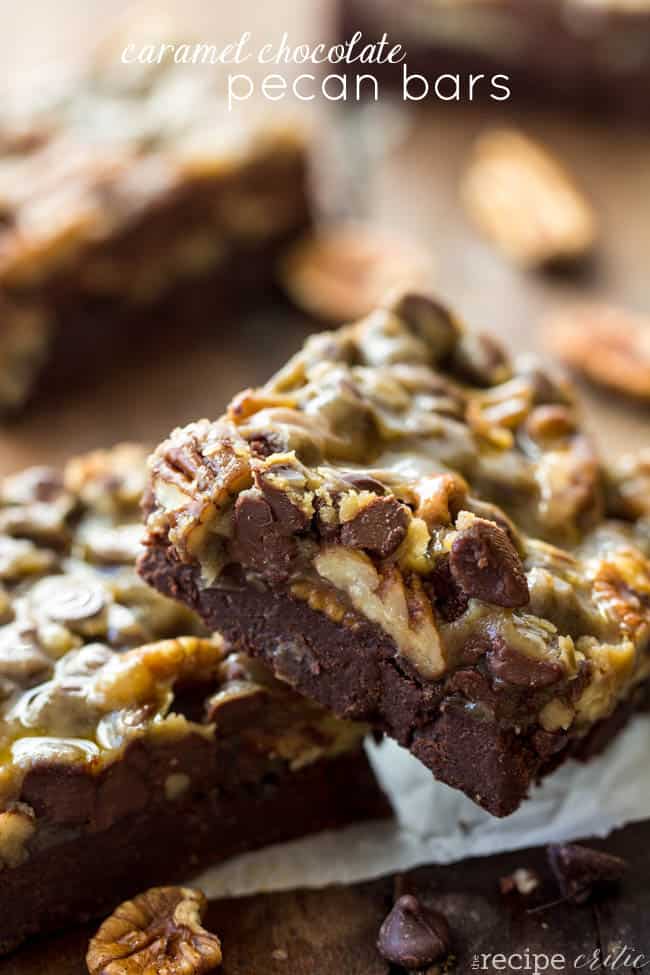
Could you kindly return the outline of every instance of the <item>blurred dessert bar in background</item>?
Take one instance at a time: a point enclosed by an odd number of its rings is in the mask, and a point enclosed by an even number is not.
[[[361,30],[367,40],[388,32],[391,41],[404,44],[410,72],[419,72],[429,77],[446,73],[509,75],[512,94],[510,104],[542,105],[549,104],[608,114],[649,119],[650,105],[647,93],[650,78],[650,3],[646,0],[464,0],[346,0],[340,0],[340,35],[346,39]],[[393,76],[401,80],[401,66],[392,67]]]
[[[23,92],[4,105],[0,117],[0,413],[16,410],[27,402],[40,382],[61,392],[74,378],[103,371],[112,358],[134,354],[139,342],[152,355],[151,335],[197,328],[206,320],[217,330],[229,307],[268,298],[277,258],[284,245],[309,226],[305,133],[295,119],[243,106],[230,115],[212,77],[196,66],[119,64],[116,51],[76,76]]]
[[[49,468],[33,468],[0,481],[0,882],[2,886],[0,954],[31,934],[76,922],[107,910],[150,884],[174,881],[240,852],[359,820],[388,816],[389,808],[373,777],[362,747],[366,726],[340,721],[275,680],[262,665],[226,648],[219,637],[209,635],[190,612],[149,589],[134,572],[141,531],[139,504],[145,473],[145,451],[126,445],[71,460],[62,477]]]

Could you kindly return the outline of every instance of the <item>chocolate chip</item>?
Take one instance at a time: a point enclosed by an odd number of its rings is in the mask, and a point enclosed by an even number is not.
[[[448,556],[443,556],[436,561],[434,569],[425,579],[424,583],[425,589],[436,609],[445,621],[452,622],[462,616],[468,607],[469,597],[456,583],[451,573]]]
[[[386,488],[382,483],[370,475],[354,472],[350,472],[342,474],[343,480],[359,491],[370,491],[380,496],[386,494]]]
[[[282,453],[286,448],[286,443],[279,433],[271,432],[262,432],[257,434],[248,441],[251,452],[258,457],[267,458],[276,453]]]
[[[406,293],[393,306],[393,310],[397,316],[419,336],[425,340],[430,348],[434,361],[440,361],[450,353],[460,336],[460,328],[449,311],[441,304],[429,297],[418,293]]]
[[[522,540],[517,529],[514,524],[497,505],[469,496],[467,497],[464,507],[479,518],[493,522],[504,531],[517,550],[521,552],[523,548]]]
[[[521,607],[529,602],[529,590],[521,559],[505,532],[494,523],[477,519],[469,528],[461,532],[452,545],[450,556],[450,570],[456,584],[471,598],[477,598],[485,602],[509,608]]]
[[[274,485],[269,477],[259,473],[254,480],[268,503],[283,534],[289,535],[304,530],[307,526],[310,520],[306,513],[292,501],[287,492]],[[274,474],[281,476],[282,470],[276,467]]]
[[[381,558],[385,558],[394,553],[406,536],[409,523],[409,513],[407,508],[394,497],[390,496],[373,499],[353,518],[341,525],[341,544],[347,547],[365,549]]]
[[[503,347],[489,335],[478,332],[469,332],[464,334],[455,349],[451,367],[459,378],[479,387],[486,387],[493,386],[511,379],[512,371],[509,359]]]
[[[559,682],[564,674],[561,664],[555,661],[533,657],[514,648],[500,638],[495,638],[486,657],[488,668],[492,676],[499,681],[510,685],[535,689],[547,687]]]
[[[595,894],[603,891],[620,881],[627,869],[627,863],[619,857],[575,844],[550,845],[547,850],[548,859],[562,895],[577,904],[582,904]]]
[[[54,576],[43,580],[36,585],[30,595],[30,601],[39,610],[46,614],[49,619],[63,623],[73,623],[92,618],[102,611],[107,603],[107,592],[100,582],[79,577]]]
[[[295,542],[291,536],[284,533],[269,503],[261,494],[254,490],[249,490],[241,493],[235,505],[234,518],[233,553],[241,564],[263,574],[272,582],[280,582],[286,579],[290,562],[295,552]]]
[[[392,963],[411,970],[421,970],[444,958],[450,951],[451,937],[448,923],[443,915],[429,908],[424,907],[414,895],[404,895],[397,900],[393,908],[381,926],[377,944],[378,950],[385,959]]]

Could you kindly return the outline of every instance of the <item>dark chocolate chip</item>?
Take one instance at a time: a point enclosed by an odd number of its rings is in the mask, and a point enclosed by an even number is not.
[[[469,597],[459,586],[452,575],[448,556],[443,556],[436,561],[434,569],[425,579],[425,589],[436,609],[445,621],[452,622],[462,616],[466,610],[469,602]]]
[[[368,504],[353,518],[341,526],[341,543],[347,547],[364,549],[384,559],[394,553],[406,536],[409,523],[409,513],[407,508],[393,496],[375,498]]]
[[[536,689],[550,686],[560,681],[565,674],[560,663],[531,656],[516,649],[509,645],[502,639],[495,638],[486,657],[489,673],[497,680],[509,685]]]
[[[44,467],[36,470],[32,486],[32,490],[35,500],[46,503],[53,501],[62,493],[64,487],[62,477],[55,469]]]
[[[477,519],[470,527],[459,534],[452,546],[450,556],[450,571],[457,585],[471,598],[476,598],[488,603],[510,608],[521,607],[529,602],[529,590],[522,562],[507,534],[493,522]]]
[[[406,325],[420,337],[425,340],[431,351],[433,360],[437,362],[449,355],[460,336],[460,328],[447,308],[431,298],[417,293],[407,293],[399,298],[393,306],[393,311]]]
[[[349,472],[342,475],[343,480],[359,491],[370,491],[380,496],[386,494],[386,488],[381,482],[369,475],[355,472]]]
[[[520,535],[514,524],[497,505],[475,498],[470,495],[466,498],[465,508],[482,519],[494,522],[504,531],[517,550],[521,552],[523,547]]]
[[[595,894],[604,891],[621,880],[627,869],[627,863],[619,857],[576,844],[550,845],[546,851],[549,862],[563,896],[577,904],[583,904]]]
[[[404,895],[398,899],[380,928],[377,946],[382,956],[391,963],[412,970],[421,970],[444,958],[450,951],[451,937],[448,922],[443,915],[429,908],[424,907],[414,895]]]
[[[259,572],[273,582],[280,582],[286,579],[290,562],[295,552],[295,542],[291,536],[284,534],[268,501],[260,494],[253,489],[241,493],[235,505],[234,520],[233,553],[238,561],[243,565]]]
[[[292,501],[287,492],[274,485],[269,477],[262,474],[257,474],[255,480],[264,497],[270,506],[281,531],[287,535],[304,530],[309,523],[310,519],[301,508]],[[274,473],[281,475],[281,468],[275,468]]]
[[[257,457],[266,458],[276,453],[282,453],[286,448],[286,443],[279,433],[270,432],[257,434],[248,441],[251,452]]]
[[[464,334],[455,349],[452,364],[452,370],[462,379],[480,387],[487,387],[496,385],[507,380],[511,377],[512,371],[509,359],[504,349],[497,341],[487,334],[476,332],[469,332]]]
[[[105,589],[101,582],[91,579],[75,578],[62,575],[49,577],[43,580],[32,590],[31,601],[52,620],[70,624],[92,618],[101,612],[106,605],[108,597]]]

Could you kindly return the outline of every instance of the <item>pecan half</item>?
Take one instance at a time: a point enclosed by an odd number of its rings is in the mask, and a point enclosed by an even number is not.
[[[482,232],[514,262],[529,267],[572,261],[585,257],[594,247],[597,234],[597,221],[592,207],[563,166],[544,148],[516,130],[495,130],[482,135],[477,141],[462,184],[462,196],[469,214]]]
[[[90,943],[86,958],[89,975],[202,975],[215,969],[221,964],[222,956],[219,938],[202,928],[201,921],[207,906],[206,898],[200,891],[176,887],[163,887],[151,889],[118,907],[111,917],[104,922]]]
[[[430,259],[411,243],[390,236],[369,226],[345,223],[330,227],[300,242],[289,252],[281,270],[282,281],[289,296],[299,308],[320,319],[336,322],[350,321],[364,316],[374,309],[387,292],[402,286],[428,285],[431,276]]]
[[[545,339],[549,350],[571,368],[595,383],[636,398],[650,401],[650,317],[634,314],[623,309],[597,304],[589,304],[565,309],[548,318],[544,326]]]

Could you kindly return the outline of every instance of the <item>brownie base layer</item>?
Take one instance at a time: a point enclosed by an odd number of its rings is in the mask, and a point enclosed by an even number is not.
[[[290,594],[255,588],[199,588],[196,568],[178,563],[163,549],[153,547],[142,557],[139,567],[144,578],[159,591],[186,604],[199,613],[209,627],[220,631],[234,647],[264,660],[278,677],[342,717],[367,721],[409,749],[440,780],[463,792],[497,818],[514,812],[527,796],[532,784],[573,755],[587,760],[602,750],[621,729],[635,708],[642,706],[645,688],[631,701],[624,702],[614,716],[597,723],[585,738],[558,740],[557,750],[539,749],[534,735],[538,728],[519,733],[484,714],[455,694],[444,696],[441,686],[418,681],[414,674],[401,669],[394,642],[376,625],[360,620],[357,625],[342,627]]]
[[[209,793],[178,803],[163,802],[120,820],[105,831],[82,834],[32,855],[24,865],[0,872],[0,954],[11,950],[30,935],[51,931],[111,910],[116,904],[150,886],[186,880],[204,868],[239,853],[359,821],[390,817],[391,807],[379,787],[363,751],[316,763],[299,771],[272,778],[230,794]]]
[[[366,42],[376,41],[387,30],[391,44],[400,43],[406,52],[409,75],[420,74],[428,78],[432,87],[436,77],[444,74],[461,75],[508,76],[511,95],[505,105],[525,108],[548,107],[578,113],[647,122],[650,117],[650,103],[646,95],[650,77],[650,17],[649,13],[594,15],[594,20],[581,31],[568,29],[566,5],[553,0],[540,0],[539,7],[524,0],[512,0],[507,11],[511,32],[518,39],[509,47],[502,43],[494,53],[481,48],[474,38],[485,33],[480,11],[467,11],[461,15],[467,19],[467,41],[460,35],[453,37],[427,35],[408,6],[391,0],[339,0],[338,37],[347,42],[360,30]],[[401,88],[403,65],[382,64],[370,66],[370,72],[389,87]],[[490,99],[492,89],[486,81],[473,89],[472,100],[484,107],[503,105]],[[429,99],[457,111],[458,103],[439,100],[432,94]],[[431,7],[431,19],[439,15]],[[413,93],[421,91],[414,81]]]

